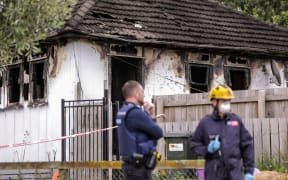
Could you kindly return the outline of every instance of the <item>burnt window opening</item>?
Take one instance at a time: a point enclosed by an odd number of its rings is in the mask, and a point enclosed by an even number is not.
[[[44,98],[45,96],[45,87],[46,83],[45,70],[45,61],[40,61],[38,62],[31,62],[32,71],[31,78],[32,96],[32,100],[39,100]]]
[[[234,56],[229,56],[228,59],[229,62],[232,63],[236,63],[237,61],[236,62],[236,57]]]
[[[0,88],[4,87],[3,86],[3,74],[1,72],[0,77]]]
[[[18,103],[20,99],[20,91],[21,87],[20,82],[21,82],[20,77],[20,65],[16,65],[8,67],[8,103]]]
[[[209,55],[202,55],[201,58],[202,61],[209,61],[210,59]]]
[[[0,88],[4,87],[3,86],[3,74],[1,72],[0,77]]]
[[[3,82],[7,91],[5,91],[5,101],[0,97],[0,102],[6,102],[8,107],[16,106],[21,105],[26,101],[28,101],[28,106],[35,104],[41,105],[45,103],[47,93],[47,49],[42,48],[40,53],[33,54],[33,59],[28,61],[28,58],[24,57],[22,59],[18,59],[16,64],[9,65],[5,71],[4,75]],[[1,80],[0,94],[1,96],[2,78]],[[3,73],[0,72],[0,79],[1,77]],[[2,91],[2,95],[4,94]]]
[[[2,104],[2,94],[3,80],[3,74],[4,73],[0,72],[0,104]]]
[[[228,62],[234,64],[247,65],[248,64],[248,60],[246,59],[245,59],[238,57],[233,56],[229,56],[228,58]]]
[[[29,80],[30,82],[29,73],[29,64],[26,60],[23,64],[23,70],[24,68],[23,77],[23,95],[24,101],[28,101],[29,99]]]
[[[138,52],[136,48],[134,46],[128,45],[124,46],[123,44],[123,46],[119,45],[115,45],[111,47],[111,50],[116,52],[119,53],[123,53],[128,54],[137,55],[137,51]]]
[[[238,64],[243,64],[243,65],[247,64],[247,60],[245,59],[238,58],[237,60]]]
[[[246,68],[227,67],[225,67],[225,68],[225,79],[227,83],[231,88],[233,90],[246,90],[249,88],[250,84],[250,80],[251,76],[250,73],[250,69]]]
[[[189,64],[189,71],[190,89],[190,93],[197,93],[204,92],[208,92],[210,82],[213,72],[212,74],[212,70],[211,65],[197,64]]]

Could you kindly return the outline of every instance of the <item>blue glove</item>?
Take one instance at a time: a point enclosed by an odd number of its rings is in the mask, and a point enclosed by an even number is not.
[[[245,180],[254,180],[254,176],[252,174],[248,173],[246,174],[245,175]]]
[[[217,151],[220,147],[219,136],[216,136],[215,140],[211,141],[208,146],[208,151],[209,153],[213,153]]]

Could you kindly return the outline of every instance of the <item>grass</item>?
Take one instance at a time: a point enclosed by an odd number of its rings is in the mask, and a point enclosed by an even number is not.
[[[264,155],[262,161],[261,159],[256,162],[256,167],[261,170],[275,171],[279,172],[288,173],[288,153],[284,153],[286,154],[281,155],[280,162],[279,159],[274,158],[269,155],[268,154]]]

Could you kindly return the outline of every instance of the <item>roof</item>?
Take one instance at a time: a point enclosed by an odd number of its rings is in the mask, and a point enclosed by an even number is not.
[[[264,54],[288,57],[288,29],[277,27],[236,11],[214,2],[207,0],[79,0],[78,4],[75,6],[72,17],[65,25],[62,29],[55,34],[51,34],[50,37],[63,35],[68,32],[80,33],[92,37],[97,37],[144,44],[162,44],[193,48],[227,50]]]

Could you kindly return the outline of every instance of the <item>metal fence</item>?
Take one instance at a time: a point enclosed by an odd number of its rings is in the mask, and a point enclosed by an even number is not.
[[[22,180],[30,179],[37,180],[49,180],[47,179],[51,180],[53,175],[53,169],[20,169],[18,170],[0,170],[0,180],[15,180],[13,179]]]
[[[117,129],[113,129],[112,132],[112,160],[120,160],[119,148],[118,144],[118,140]],[[119,109],[120,109],[121,103],[118,101],[114,101],[116,102],[112,103],[112,125],[115,126],[117,125],[115,119],[116,121],[116,116]]]
[[[202,176],[201,175],[198,177],[196,169],[155,169],[152,174],[154,180],[196,180],[201,179]],[[113,169],[112,172],[112,180],[124,180],[124,176],[122,171],[119,169]],[[105,172],[105,177],[104,175],[103,180],[111,180],[111,178],[109,178],[109,174]],[[98,177],[94,177],[91,179],[95,178],[98,179]],[[106,172],[108,172],[107,170]]]
[[[80,133],[92,131],[98,129],[108,128],[107,107],[107,103],[106,98],[102,99],[86,100],[76,100],[70,101],[62,100],[62,136],[70,135]],[[108,148],[109,144],[108,133],[109,132],[105,131],[104,132],[91,134],[89,135],[71,138],[67,140],[62,140],[62,161],[95,161],[108,160]],[[73,169],[69,172],[72,174],[73,179],[80,177],[100,176],[104,176],[104,172],[99,170],[91,169]]]
[[[47,180],[52,178],[53,174],[58,171],[60,175],[60,179],[82,180],[82,179],[105,180],[124,180],[123,174],[121,170],[121,161],[83,161],[81,162],[34,162],[12,163],[0,163],[0,179],[28,179],[38,179]],[[204,160],[172,160],[160,161],[157,167],[153,172],[153,176],[154,180],[203,180],[203,172]],[[71,172],[76,170],[75,169],[79,172],[83,173],[75,178]],[[93,172],[103,172],[101,173],[86,173],[88,168]]]
[[[0,172],[0,180],[14,179],[21,180],[32,179],[47,180],[51,180],[53,176],[53,175],[58,170],[52,169],[46,169],[44,170],[19,170]],[[198,178],[197,174],[195,169],[155,169],[157,170],[153,171],[153,176],[154,180],[197,180]],[[109,175],[109,170],[107,169],[103,170],[103,174],[102,175],[98,174],[85,174],[86,170],[81,168],[82,169],[78,169],[78,171],[83,171],[82,176],[82,177],[73,178],[76,179],[74,180],[78,179],[109,180],[124,180],[124,176],[121,170],[119,169],[113,169],[112,171],[112,175]],[[73,179],[70,175],[69,179]]]

